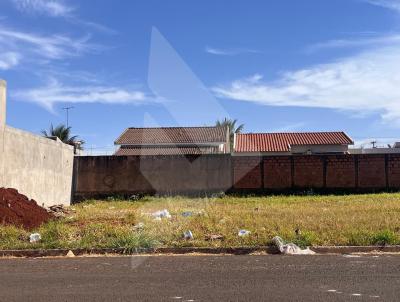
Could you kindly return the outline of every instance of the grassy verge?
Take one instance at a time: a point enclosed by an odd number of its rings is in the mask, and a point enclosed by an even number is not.
[[[139,201],[97,201],[93,200],[70,207],[75,210],[66,217],[46,224],[34,231],[41,234],[42,241],[32,245],[27,239],[31,232],[10,226],[0,226],[0,249],[47,248],[71,248],[122,247],[126,248],[166,246],[171,247],[193,246],[206,247],[254,246],[270,244],[271,239],[276,235],[300,245],[364,245],[400,244],[400,193],[378,194],[335,196],[290,196],[244,197],[201,198],[195,199],[181,197],[165,198],[147,197]],[[154,220],[150,213],[167,208],[172,215],[171,219]],[[206,236],[212,234],[222,234],[225,240],[206,241]],[[193,240],[183,240],[183,232],[191,230],[194,236]],[[241,228],[252,232],[249,236],[239,237],[238,232]],[[194,212],[191,217],[183,217],[182,212]],[[139,222],[144,224],[143,230],[134,228]],[[297,228],[301,234],[294,233]]]

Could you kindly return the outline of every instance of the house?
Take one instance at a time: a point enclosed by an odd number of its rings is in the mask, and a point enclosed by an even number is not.
[[[353,145],[353,141],[348,135],[343,132],[299,132],[295,133],[258,133],[236,134],[234,140],[234,155],[253,155],[256,153],[262,155],[279,155],[302,154],[341,154],[348,153],[348,146]]]
[[[207,154],[230,153],[230,141],[228,128],[222,127],[157,127],[155,128],[129,128],[125,130],[115,142],[115,145],[120,146],[114,155],[196,155]]]

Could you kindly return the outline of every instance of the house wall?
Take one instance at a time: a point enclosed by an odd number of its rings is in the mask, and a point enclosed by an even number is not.
[[[73,151],[73,147],[17,129],[5,125],[6,116],[5,112],[6,94],[5,83],[0,83],[0,158],[0,187],[5,187],[14,188],[23,194],[37,201],[40,205],[49,206],[55,204],[70,204],[72,192],[72,180],[73,162],[74,156]]]

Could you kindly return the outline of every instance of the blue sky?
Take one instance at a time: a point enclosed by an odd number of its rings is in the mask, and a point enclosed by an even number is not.
[[[112,151],[113,142],[126,127],[192,125],[212,124],[215,120],[224,116],[238,119],[248,132],[277,131],[315,131],[344,130],[360,144],[376,139],[381,146],[400,139],[400,0],[353,0],[205,1],[143,1],[103,0],[89,1],[1,0],[0,5],[0,77],[8,81],[8,125],[38,133],[52,124],[66,123],[63,107],[74,106],[70,113],[70,123],[74,133],[80,135],[86,142],[86,148],[97,152]]]

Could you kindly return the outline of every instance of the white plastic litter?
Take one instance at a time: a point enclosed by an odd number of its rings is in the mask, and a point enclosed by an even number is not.
[[[247,230],[243,230],[245,229],[241,230],[238,232],[238,236],[241,237],[247,236],[250,235],[251,232]]]
[[[136,232],[137,231],[143,230],[144,226],[144,224],[145,223],[142,222],[138,223],[139,224],[133,226],[133,228]]]
[[[191,231],[189,230],[187,231],[185,231],[184,234],[184,239],[189,240],[195,239],[194,238],[194,237]]]
[[[184,217],[188,217],[193,216],[193,212],[189,211],[185,211],[187,212],[182,212],[181,216],[182,215]]]
[[[284,244],[283,239],[278,236],[277,236],[272,239],[272,242],[276,245],[280,252],[280,253],[290,255],[312,255],[316,253],[308,248],[302,249],[295,244],[294,243],[290,243]]]
[[[157,220],[161,220],[163,218],[171,218],[171,216],[168,210],[166,209],[163,210],[154,212],[153,214],[152,212],[152,216]]]
[[[41,239],[41,235],[38,233],[35,233],[31,234],[29,238],[30,242],[31,243],[35,243],[40,241]]]

